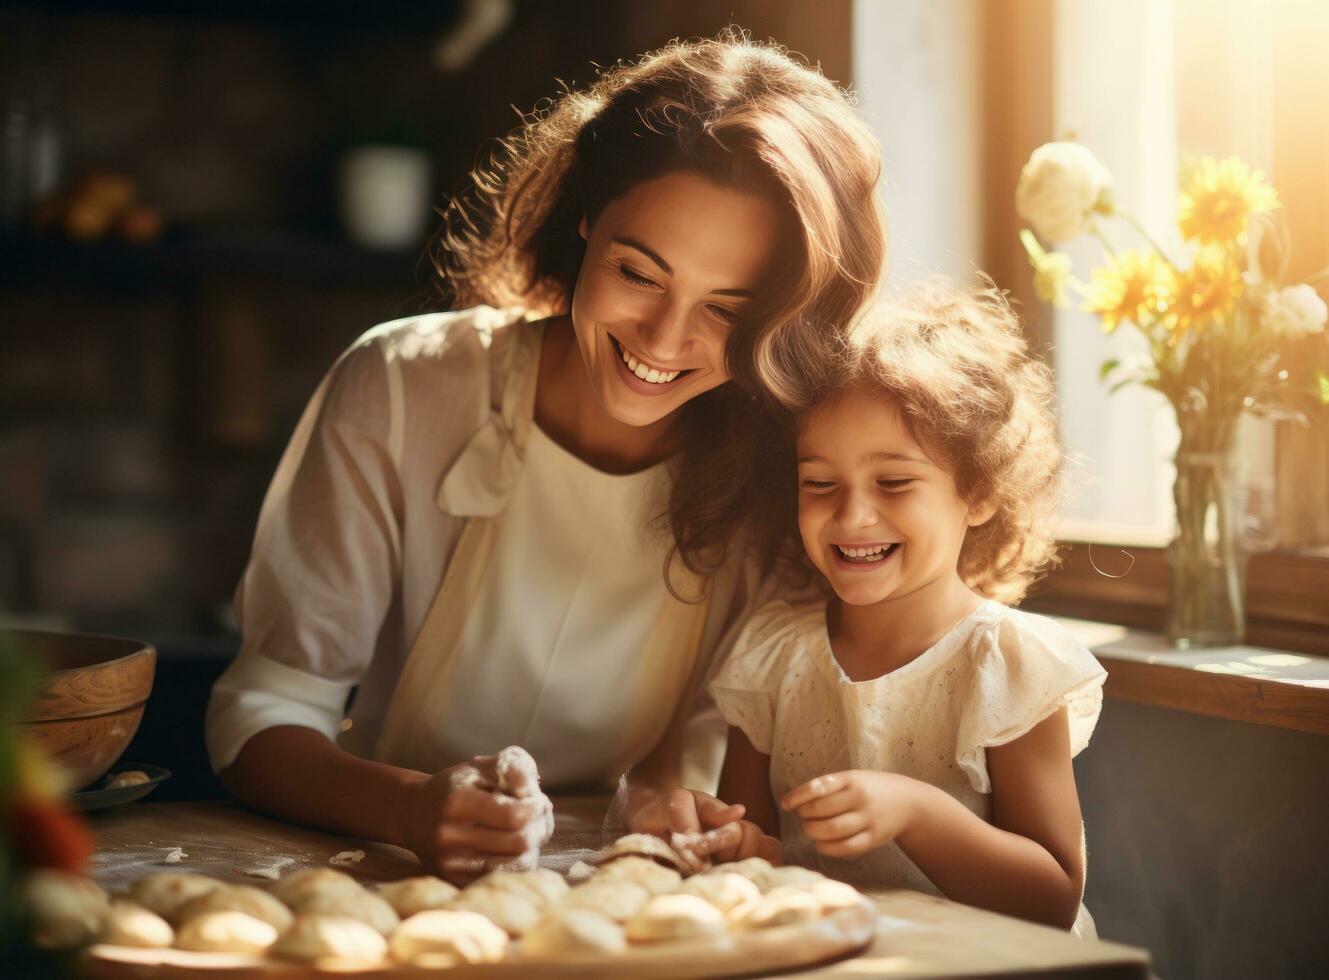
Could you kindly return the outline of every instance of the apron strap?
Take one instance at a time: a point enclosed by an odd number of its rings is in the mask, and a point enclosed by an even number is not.
[[[467,517],[431,607],[403,665],[372,755],[376,760],[428,770],[428,746],[434,743],[435,728],[442,721],[428,711],[430,705],[439,705],[452,677],[461,632],[479,591],[497,533],[497,517]],[[501,418],[502,428],[509,434],[518,459],[523,458],[533,420],[539,357],[545,326],[520,322],[496,334],[490,360],[490,410]]]

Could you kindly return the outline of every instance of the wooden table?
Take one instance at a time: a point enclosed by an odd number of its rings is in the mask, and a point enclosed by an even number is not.
[[[117,890],[150,873],[173,870],[198,872],[232,882],[262,885],[266,882],[245,872],[283,862],[282,874],[307,867],[328,866],[329,858],[345,850],[364,850],[365,859],[344,869],[368,881],[392,880],[421,872],[413,853],[390,845],[344,838],[268,819],[229,803],[136,803],[90,815],[99,848],[93,860],[93,876],[108,890]],[[1118,943],[1078,940],[1066,933],[912,891],[895,890],[872,893],[880,914],[877,938],[862,955],[797,975],[822,978],[905,977],[965,977],[1032,974],[1061,977],[1148,978],[1148,952]],[[556,831],[540,863],[562,872],[601,845],[600,824],[605,798],[568,797],[556,799]],[[171,848],[181,847],[187,856],[174,865],[161,863]]]

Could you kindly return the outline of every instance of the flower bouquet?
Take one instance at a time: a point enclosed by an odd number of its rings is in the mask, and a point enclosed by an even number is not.
[[[1034,287],[1040,299],[1066,307],[1075,293],[1083,310],[1095,314],[1107,334],[1128,323],[1144,340],[1146,353],[1136,358],[1106,360],[1099,375],[1115,391],[1128,384],[1141,384],[1161,392],[1173,408],[1180,432],[1174,489],[1177,530],[1168,552],[1170,570],[1167,633],[1175,647],[1239,644],[1244,634],[1244,549],[1235,435],[1243,412],[1306,424],[1312,403],[1329,404],[1329,360],[1321,343],[1311,358],[1293,356],[1300,340],[1324,332],[1328,309],[1311,284],[1285,284],[1286,250],[1280,225],[1271,218],[1279,205],[1276,191],[1240,159],[1201,158],[1184,172],[1178,219],[1184,254],[1171,255],[1154,241],[1139,220],[1113,202],[1111,175],[1085,146],[1056,141],[1037,148],[1022,171],[1016,194],[1017,213],[1030,226],[1019,233],[1034,269]],[[1051,248],[1082,235],[1093,235],[1104,248],[1104,264],[1092,270],[1088,283],[1074,277],[1070,257]],[[1143,244],[1121,250],[1107,237],[1109,221],[1128,224]]]

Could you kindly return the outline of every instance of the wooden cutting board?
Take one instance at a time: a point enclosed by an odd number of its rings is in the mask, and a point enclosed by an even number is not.
[[[704,961],[682,948],[682,961],[651,960],[651,955],[668,956],[666,948],[634,951],[631,976],[694,976],[732,972],[761,973],[803,965],[812,977],[849,979],[867,976],[954,977],[1037,973],[1044,977],[1094,975],[1147,978],[1149,957],[1146,951],[1117,943],[1077,939],[1066,932],[1021,921],[911,890],[871,892],[877,916],[868,931],[870,946],[848,959],[859,923],[839,922],[844,935],[828,937],[816,929],[802,931],[792,943],[776,929],[768,932],[780,955],[798,955],[778,964],[764,958],[770,950],[751,947],[706,950]],[[328,865],[328,859],[344,850],[364,849],[364,861],[342,868],[368,884],[421,873],[414,855],[397,847],[326,834],[262,817],[232,804],[136,803],[89,815],[99,843],[92,874],[108,890],[117,891],[146,874],[172,870],[204,873],[226,881],[263,886],[269,882],[244,873],[282,858],[293,859],[282,872]],[[600,825],[607,801],[604,797],[556,797],[556,829],[540,863],[561,872],[602,846]],[[127,962],[118,947],[114,959],[100,953],[80,964],[80,973],[95,977],[196,978],[205,975],[272,980],[274,971],[252,961],[231,964],[220,971],[211,963],[203,974],[191,964],[161,965]],[[624,959],[607,964],[589,961],[556,965],[502,964],[495,967],[432,971],[446,977],[620,977],[630,972]],[[329,977],[327,971],[287,966],[279,977]],[[172,866],[161,863],[169,848],[180,846],[188,856]],[[430,975],[428,971],[359,973],[376,977]],[[173,951],[187,957],[210,955]]]

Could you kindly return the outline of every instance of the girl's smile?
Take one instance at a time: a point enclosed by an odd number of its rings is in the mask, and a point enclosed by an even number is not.
[[[958,493],[952,473],[918,442],[902,412],[888,397],[852,389],[814,409],[804,420],[797,440],[799,479],[799,525],[806,552],[841,600],[850,606],[872,606],[910,597],[928,607],[932,593],[950,598],[958,581],[957,562],[969,527],[986,519],[983,508],[972,509]]]

